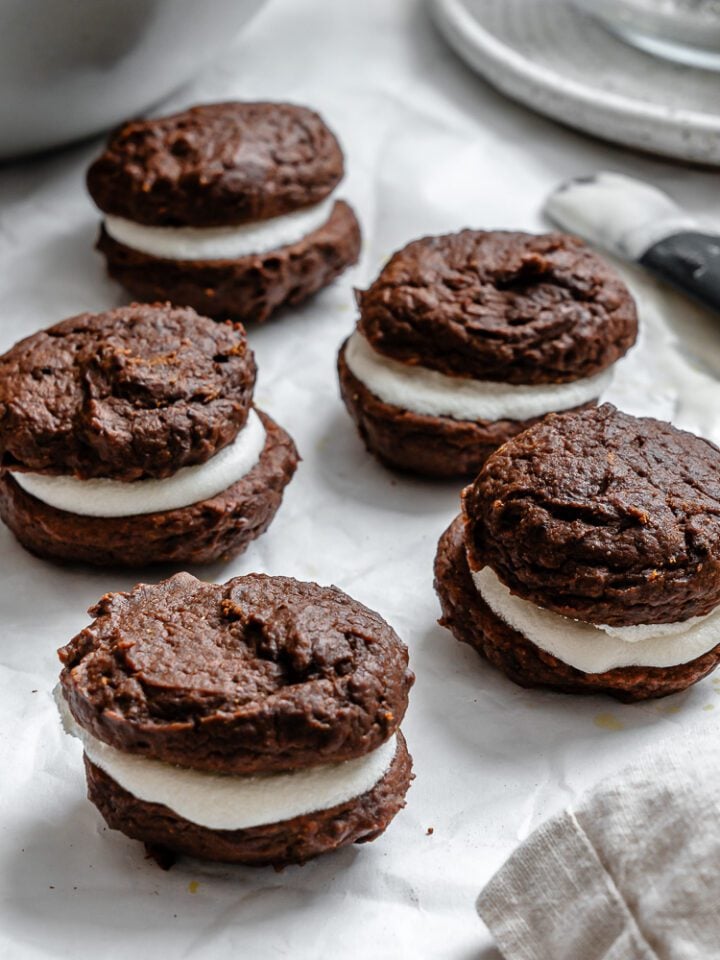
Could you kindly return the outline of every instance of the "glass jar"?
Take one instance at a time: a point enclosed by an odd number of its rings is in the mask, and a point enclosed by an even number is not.
[[[720,0],[574,0],[576,6],[597,19],[623,39],[646,52],[697,67],[720,70]]]

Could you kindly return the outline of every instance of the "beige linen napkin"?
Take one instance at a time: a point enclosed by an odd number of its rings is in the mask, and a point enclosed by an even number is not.
[[[720,733],[682,731],[666,745],[586,794],[575,808],[568,809],[536,830],[491,880],[480,895],[477,906],[506,960],[718,960],[720,953]]]

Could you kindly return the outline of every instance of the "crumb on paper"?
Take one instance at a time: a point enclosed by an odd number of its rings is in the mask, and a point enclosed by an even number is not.
[[[434,826],[433,828],[432,826],[427,828],[426,832],[426,836],[432,836],[434,833]]]
[[[595,715],[594,719],[594,724],[603,729],[611,731],[619,731],[624,729],[624,723],[612,714],[610,713],[603,713]]]
[[[188,891],[192,894],[196,894],[198,890],[199,886],[199,882],[195,880],[189,882],[188,887]]]
[[[703,711],[710,711],[714,710],[714,704],[710,703],[707,704],[702,707]]]

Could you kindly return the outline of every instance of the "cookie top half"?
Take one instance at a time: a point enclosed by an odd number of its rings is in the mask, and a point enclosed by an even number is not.
[[[720,450],[710,442],[658,420],[632,417],[608,404],[581,412],[550,416],[496,450],[463,496],[469,562],[475,570],[488,564],[514,593],[543,607],[576,619],[617,626],[683,621],[709,612],[720,603]]]
[[[376,350],[400,361],[427,367],[446,374],[517,384],[562,383],[594,375],[620,358],[634,343],[637,332],[637,315],[633,298],[620,278],[579,239],[559,233],[540,235],[503,231],[489,232],[466,230],[459,233],[416,240],[394,255],[369,289],[357,294],[360,311],[359,329]]]
[[[337,140],[318,114],[304,107],[285,103],[230,102],[201,105],[167,117],[127,122],[112,134],[103,153],[88,170],[87,187],[94,201],[103,212],[147,225],[209,227],[241,224],[285,214],[316,203],[328,196],[343,177],[343,155]]]
[[[22,340],[0,358],[0,466],[53,474],[72,474],[81,478],[102,477],[126,480],[173,475],[180,467],[204,462],[234,439],[249,415],[256,367],[241,324],[216,323],[187,308],[174,308],[167,304],[135,304],[103,313],[78,315]]]
[[[107,594],[90,612],[96,620],[61,650],[63,694],[76,721],[98,738],[118,748],[195,769],[240,773],[295,769],[363,755],[390,738],[404,716],[413,675],[408,668],[407,649],[384,619],[336,588],[256,574],[235,578],[222,585],[205,583],[184,572],[154,586],[140,584],[130,593]]]

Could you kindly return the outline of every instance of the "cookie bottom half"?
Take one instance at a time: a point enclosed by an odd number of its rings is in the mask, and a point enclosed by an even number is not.
[[[329,284],[358,259],[361,242],[360,226],[352,209],[345,201],[337,201],[326,223],[296,243],[266,253],[246,256],[233,260],[169,260],[157,258],[118,243],[102,227],[96,248],[105,256],[109,275],[119,282],[135,298],[149,302],[169,300],[175,304],[192,307],[203,315],[218,319],[231,319],[246,322],[263,322],[281,306],[298,304]]]
[[[303,863],[319,855],[353,843],[369,842],[381,835],[395,816],[405,806],[405,797],[412,778],[412,761],[402,734],[398,732],[398,745],[393,761],[385,774],[371,790],[352,800],[334,807],[281,822],[238,830],[213,830],[191,822],[175,814],[166,806],[138,799],[85,757],[88,795],[110,827],[144,843],[159,862],[171,863],[173,855],[186,855],[208,860],[257,866],[272,865],[276,867]]]
[[[127,517],[96,517],[79,515],[54,508],[26,493],[7,471],[0,475],[0,516],[23,546],[38,556],[65,561],[77,561],[95,565],[142,566],[158,563],[206,563],[235,556],[268,528],[281,503],[284,489],[294,473],[298,460],[297,450],[290,436],[265,413],[257,411],[266,432],[266,442],[258,461],[251,471],[230,487],[211,498],[173,510]]]
[[[622,667],[597,674],[585,674],[541,649],[498,617],[489,607],[475,587],[466,558],[462,517],[457,517],[441,537],[435,559],[435,588],[440,600],[443,617],[439,622],[451,631],[455,638],[474,647],[485,659],[516,683],[525,687],[543,687],[566,693],[604,693],[626,702],[662,697],[682,691],[712,671],[720,661],[720,644],[702,656],[683,664],[671,667]]]
[[[393,469],[437,479],[468,479],[474,477],[491,454],[508,440],[544,418],[540,417],[524,420],[466,421],[415,413],[384,402],[369,390],[351,371],[345,358],[345,343],[338,356],[338,373],[342,398],[368,450],[384,465]]]

